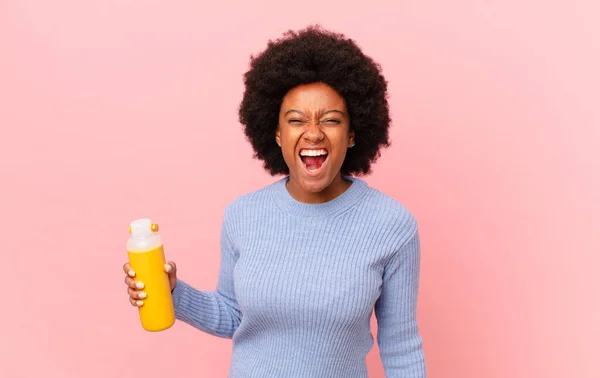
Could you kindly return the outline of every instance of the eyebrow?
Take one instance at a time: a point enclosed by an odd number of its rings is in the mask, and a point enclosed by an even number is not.
[[[321,115],[324,115],[330,113],[338,113],[345,117],[345,113],[343,111],[337,110],[333,109],[335,110],[330,110],[326,111]],[[291,109],[285,112],[286,117],[289,113],[295,112],[304,115],[304,112],[295,109]]]

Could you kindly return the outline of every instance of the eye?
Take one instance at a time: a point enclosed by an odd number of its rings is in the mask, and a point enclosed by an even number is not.
[[[288,123],[293,124],[298,124],[302,123],[302,120],[298,119],[292,119],[288,120]]]
[[[323,122],[327,124],[331,124],[336,125],[341,123],[341,121],[337,119],[327,119],[323,121]]]

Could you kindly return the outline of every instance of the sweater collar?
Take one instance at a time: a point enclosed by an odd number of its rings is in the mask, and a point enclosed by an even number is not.
[[[352,183],[348,189],[335,198],[327,202],[318,204],[311,204],[300,202],[293,198],[286,188],[286,184],[289,180],[289,176],[275,182],[272,186],[272,197],[279,207],[285,212],[296,215],[307,216],[332,216],[341,213],[354,205],[358,200],[364,196],[368,188],[368,184],[361,179],[350,176],[343,176],[344,179]]]

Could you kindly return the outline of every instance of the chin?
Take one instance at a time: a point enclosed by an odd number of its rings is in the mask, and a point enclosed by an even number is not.
[[[328,178],[314,179],[302,179],[302,178],[298,180],[301,187],[308,192],[315,193],[319,193],[327,189],[333,180],[333,178],[329,179]]]
[[[318,175],[312,174],[304,169],[299,172],[295,172],[294,179],[297,185],[305,191],[307,192],[316,194],[324,191],[332,184],[336,177],[336,175],[327,169],[319,170]]]

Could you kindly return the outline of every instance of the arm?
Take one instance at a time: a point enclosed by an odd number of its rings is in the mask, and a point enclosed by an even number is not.
[[[378,343],[386,377],[391,378],[426,378],[426,370],[421,335],[420,337],[416,316],[416,308],[419,284],[420,266],[420,245],[418,232],[416,227],[414,233],[390,259],[384,270],[381,294],[375,306],[375,312],[378,324]]]
[[[221,262],[218,282],[216,291],[212,292],[198,290],[179,279],[172,294],[177,318],[190,325],[212,335],[231,339],[241,320],[241,313],[234,295],[233,270],[237,259],[237,255],[228,233],[226,219],[222,225],[220,245],[221,249]]]

